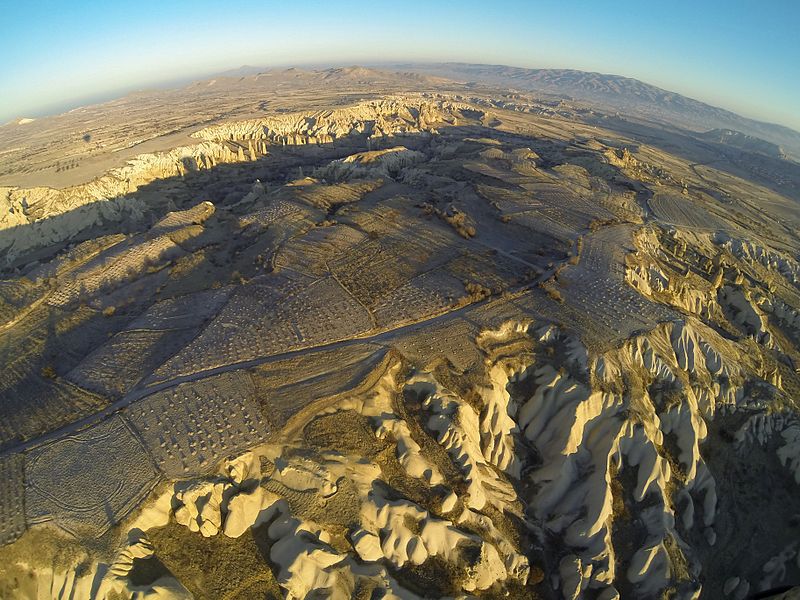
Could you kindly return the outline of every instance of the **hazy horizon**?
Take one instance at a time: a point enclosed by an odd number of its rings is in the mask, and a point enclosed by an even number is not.
[[[798,5],[780,2],[759,8],[748,2],[693,4],[681,1],[665,7],[578,2],[566,7],[547,2],[526,3],[506,1],[487,6],[470,0],[456,5],[378,2],[367,5],[353,1],[336,3],[308,2],[295,6],[245,1],[223,7],[206,1],[161,5],[148,0],[133,7],[84,2],[66,6],[53,2],[8,7],[9,33],[0,42],[4,60],[0,70],[0,120],[54,114],[83,105],[109,100],[143,88],[172,87],[244,65],[272,67],[319,65],[456,62],[507,65],[516,67],[576,69],[630,77],[752,118],[800,129],[797,101],[800,96],[800,79],[793,74],[800,62],[800,45],[795,43],[793,26],[800,14]]]

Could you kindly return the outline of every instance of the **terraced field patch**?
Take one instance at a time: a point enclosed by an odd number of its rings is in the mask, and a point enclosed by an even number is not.
[[[25,509],[24,466],[25,460],[23,454],[10,454],[5,456],[0,456],[0,494],[0,546],[13,542],[24,533],[26,528]]]
[[[27,456],[25,471],[25,511],[30,524],[54,521],[62,528],[76,535],[99,536],[130,513],[151,490],[158,480],[158,475],[148,454],[137,436],[123,418],[116,415],[86,430],[75,433],[32,451]]]
[[[208,473],[220,461],[264,440],[272,428],[269,416],[262,413],[256,401],[256,390],[249,376],[241,372],[226,374],[180,385],[170,390],[155,393],[139,401],[128,409],[127,417],[143,440],[162,472],[171,480]]]
[[[727,229],[729,226],[706,207],[691,199],[673,194],[655,194],[649,203],[658,218],[667,223],[685,227],[707,230]]]

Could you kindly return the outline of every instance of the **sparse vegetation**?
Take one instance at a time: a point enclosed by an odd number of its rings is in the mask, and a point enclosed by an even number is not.
[[[618,221],[615,219],[593,219],[589,225],[589,232],[595,232],[602,228],[612,225],[616,224]]]
[[[466,239],[470,239],[476,235],[477,231],[466,213],[451,205],[448,210],[444,211],[429,203],[422,204],[423,212],[428,215],[434,215],[446,222],[462,237]]]
[[[543,282],[544,283],[539,284],[539,287],[544,290],[547,295],[553,300],[559,303],[564,303],[564,298],[561,292],[553,281]]]

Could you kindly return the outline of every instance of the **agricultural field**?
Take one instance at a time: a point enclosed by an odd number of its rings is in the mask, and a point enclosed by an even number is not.
[[[0,493],[0,544],[8,544],[14,541],[23,534],[26,528],[25,507],[24,467],[25,459],[22,454],[10,454],[0,458],[0,475],[4,484]]]
[[[171,480],[206,474],[224,457],[236,454],[264,439],[270,430],[269,416],[262,413],[254,400],[254,386],[247,374],[235,372],[180,385],[168,391],[157,392],[138,402],[126,411],[126,417],[143,440],[148,451],[153,457],[161,472]]]
[[[689,229],[703,229],[712,230],[725,229],[726,225],[724,221],[716,216],[714,211],[703,205],[699,201],[684,197],[666,194],[655,194],[649,203],[658,219],[666,223]]]
[[[115,416],[88,430],[70,435],[33,451],[26,456],[25,469],[25,513],[29,524],[53,521],[60,527],[74,534],[98,537],[129,514],[153,488],[157,482],[158,475],[147,452],[134,432],[121,416]],[[91,463],[92,469],[84,468]]]

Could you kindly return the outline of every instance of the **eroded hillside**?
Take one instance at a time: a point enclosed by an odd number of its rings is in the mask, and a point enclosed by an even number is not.
[[[674,139],[599,128],[596,113],[557,111],[528,99],[424,92],[392,95],[338,106],[221,122],[198,128],[181,147],[138,156],[90,181],[62,188],[5,188],[0,248],[5,274],[0,286],[0,473],[0,596],[11,598],[496,598],[744,598],[798,582],[800,454],[800,265],[796,202],[743,173],[667,150]]]

